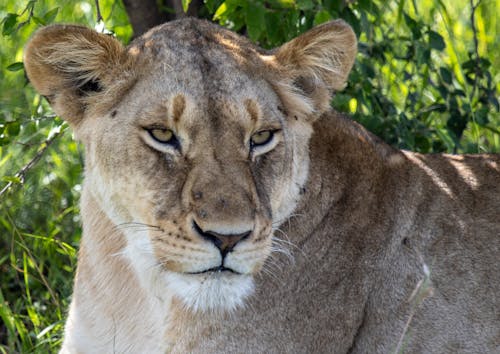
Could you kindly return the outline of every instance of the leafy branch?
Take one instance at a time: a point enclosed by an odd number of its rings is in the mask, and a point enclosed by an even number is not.
[[[0,197],[6,192],[15,184],[23,184],[27,173],[31,169],[36,165],[45,153],[58,137],[62,135],[66,130],[62,127],[60,129],[42,143],[38,151],[33,158],[16,173],[9,181],[0,192]]]
[[[46,25],[52,23],[55,19],[59,11],[58,6],[48,11],[44,14],[40,16],[35,15],[35,7],[38,1],[39,0],[30,0],[26,6],[21,13],[9,13],[1,20],[2,28],[2,35],[7,36],[11,35],[14,33],[19,32],[20,29],[31,22],[31,20],[40,25]],[[26,19],[22,21],[19,20],[27,13],[28,14]]]
[[[30,20],[34,17],[34,10],[36,2],[36,0],[31,0],[33,1],[29,1],[26,7],[23,11],[20,16],[22,16],[25,12],[29,10],[28,17],[25,21],[19,23],[17,27],[17,31],[18,30],[22,27],[27,24],[29,24]]]

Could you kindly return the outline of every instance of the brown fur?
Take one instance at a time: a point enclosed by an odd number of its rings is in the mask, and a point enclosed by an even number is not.
[[[498,271],[500,223],[500,155],[424,155],[393,149],[357,124],[329,109],[330,94],[342,88],[355,58],[356,40],[351,28],[341,20],[327,23],[268,53],[237,35],[207,22],[188,19],[159,26],[124,48],[114,39],[77,26],[53,26],[40,30],[27,45],[25,56],[26,71],[34,87],[49,98],[56,112],[69,121],[86,147],[86,174],[82,203],[83,236],[73,297],[62,352],[179,353],[393,353],[402,339],[405,353],[492,353],[500,350],[499,307],[500,276]],[[173,130],[178,140],[178,147],[159,144],[146,131],[158,128]],[[213,242],[213,234],[230,238],[246,234],[223,259]],[[268,130],[275,133],[269,145],[251,147],[252,134]],[[219,265],[221,261],[239,275],[225,271],[196,274]],[[247,299],[252,278],[256,280],[255,293]],[[100,83],[99,91],[83,85],[92,81]],[[426,288],[418,286],[426,278]]]

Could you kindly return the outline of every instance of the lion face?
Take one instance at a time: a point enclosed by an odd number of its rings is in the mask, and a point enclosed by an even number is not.
[[[86,147],[85,191],[90,193],[124,236],[128,244],[121,254],[129,260],[143,285],[161,298],[167,290],[192,310],[232,309],[240,305],[253,290],[253,279],[265,266],[266,261],[279,246],[273,241],[273,232],[293,212],[307,178],[308,164],[308,141],[312,133],[311,123],[328,105],[325,100],[330,90],[342,85],[352,64],[355,42],[352,31],[342,22],[332,22],[329,28],[309,34],[309,41],[289,42],[274,54],[264,53],[233,33],[205,22],[192,20],[164,25],[149,32],[126,49],[116,46],[116,41],[80,27],[54,26],[32,40],[27,49],[26,59],[28,74],[37,89],[48,97],[55,110],[67,118]],[[70,67],[54,54],[49,56],[44,50],[64,55],[69,41],[82,51],[81,36],[101,49],[92,53],[102,57],[91,62],[83,55],[76,56],[83,61],[77,66],[73,56]],[[326,41],[334,31],[339,38],[346,35],[351,39],[332,59],[325,57],[325,43],[318,44],[317,53],[303,48],[311,43]],[[340,76],[329,81],[320,77],[327,65],[318,60],[331,60]],[[52,77],[59,75],[59,81],[42,81],[49,73]],[[302,60],[304,68],[297,67]]]
[[[252,288],[252,276],[260,271],[273,248],[273,228],[289,215],[298,197],[299,189],[306,181],[307,157],[305,149],[310,131],[306,125],[289,121],[277,95],[269,83],[262,79],[253,78],[241,69],[230,52],[211,57],[204,62],[204,58],[191,48],[177,47],[175,53],[161,52],[164,56],[173,58],[155,61],[122,101],[105,118],[99,117],[82,125],[83,138],[87,147],[87,180],[98,193],[101,204],[117,225],[122,225],[129,241],[128,256],[133,263],[143,258],[147,268],[158,269],[189,306],[197,308],[233,307],[239,304]],[[302,151],[291,143],[301,141]],[[181,55],[191,63],[174,59]],[[219,67],[216,59],[226,64]]]
[[[175,279],[172,288],[195,294],[212,290],[217,293],[228,294],[221,288],[242,289],[242,297],[251,290],[251,277],[258,272],[271,252],[273,229],[291,210],[306,176],[294,167],[293,160],[299,166],[307,166],[307,156],[304,151],[293,149],[290,142],[307,139],[305,128],[291,124],[280,108],[281,102],[270,85],[263,80],[256,81],[234,66],[228,76],[226,67],[210,66],[208,79],[194,62],[187,67],[173,63],[166,69],[153,65],[150,72],[140,78],[124,99],[105,117],[99,117],[82,125],[83,139],[87,148],[87,182],[92,184],[91,190],[98,190],[98,199],[113,221],[125,231],[129,242],[128,254],[132,262],[139,258],[147,257],[148,267],[157,268],[169,279]],[[227,298],[213,295],[220,303],[207,306],[227,306],[240,301],[238,296],[231,295]],[[185,301],[198,303],[200,299],[188,294],[183,296]],[[151,81],[159,83],[151,87]]]

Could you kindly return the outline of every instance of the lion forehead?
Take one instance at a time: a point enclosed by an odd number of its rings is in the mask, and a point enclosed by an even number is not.
[[[147,81],[160,83],[166,80],[172,89],[179,91],[212,92],[219,92],[221,96],[226,96],[253,88],[264,84],[268,69],[264,54],[246,39],[238,37],[229,31],[202,21],[184,21],[180,23],[168,23],[152,30],[145,35],[132,42],[128,48],[128,52],[140,61],[144,69],[143,76],[147,76]]]

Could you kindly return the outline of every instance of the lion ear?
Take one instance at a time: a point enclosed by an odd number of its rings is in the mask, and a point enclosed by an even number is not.
[[[89,98],[105,91],[111,86],[118,73],[123,70],[126,54],[124,47],[115,39],[110,36],[98,33],[83,26],[69,25],[51,25],[38,30],[26,45],[24,53],[24,63],[27,75],[31,83],[39,93],[47,98],[56,113],[64,119],[73,124],[78,124],[85,113],[89,102]]]
[[[276,49],[274,53],[274,59],[284,79],[280,84],[280,95],[293,106],[307,114],[314,113],[314,117],[328,110],[330,106],[331,95],[335,92],[341,90],[345,87],[347,78],[354,62],[357,51],[357,41],[356,36],[351,27],[342,20],[335,20],[316,27]]]

